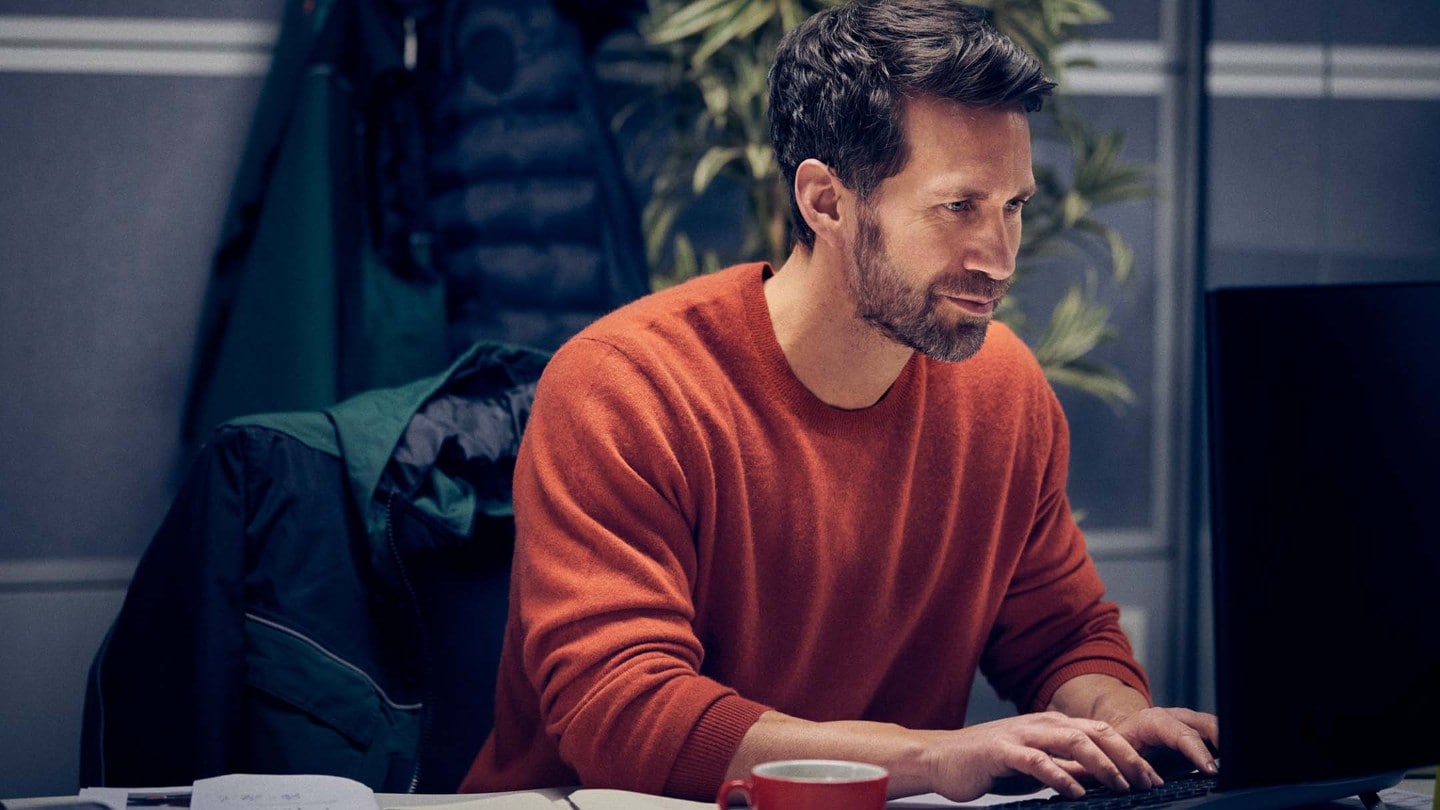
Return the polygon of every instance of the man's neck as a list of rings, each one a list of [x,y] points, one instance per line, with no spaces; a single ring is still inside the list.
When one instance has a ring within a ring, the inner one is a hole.
[[[794,374],[809,391],[826,404],[843,409],[861,409],[875,404],[885,395],[911,358],[913,350],[888,338],[858,317],[846,282],[844,264],[797,246],[778,273],[767,280],[764,290],[772,325],[781,348]]]

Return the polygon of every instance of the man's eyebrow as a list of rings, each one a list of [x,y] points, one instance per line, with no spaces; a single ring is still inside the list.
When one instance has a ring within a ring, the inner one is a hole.
[[[991,199],[993,195],[990,191],[960,187],[937,187],[935,195],[955,200],[968,199],[983,201]],[[1038,186],[1032,183],[1022,187],[1012,198],[1029,198],[1038,193]]]

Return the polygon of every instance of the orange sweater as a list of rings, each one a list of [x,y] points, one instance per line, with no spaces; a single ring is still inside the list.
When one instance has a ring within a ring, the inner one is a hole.
[[[1061,409],[1034,358],[1010,330],[996,323],[979,355],[960,363],[940,363],[917,353],[879,404],[850,412],[822,404],[793,376],[772,330],[761,287],[769,266],[745,264],[639,300],[599,320],[556,353],[541,381],[515,473],[517,540],[510,616],[497,691],[496,726],[461,787],[466,792],[581,784],[710,799],[746,729],[769,707],[810,720],[869,719],[918,728],[960,728],[977,667],[1024,709],[1042,708],[1060,682],[1081,673],[1106,673],[1148,689],[1071,516],[1065,490],[1069,438]]]

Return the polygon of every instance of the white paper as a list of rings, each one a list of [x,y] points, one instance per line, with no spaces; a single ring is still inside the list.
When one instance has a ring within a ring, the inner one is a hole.
[[[471,798],[450,797],[441,804],[430,801],[414,800],[399,802],[387,799],[381,802],[386,810],[408,810],[413,807],[422,807],[428,810],[557,810],[557,806],[569,810],[570,806],[564,798],[554,798],[546,792],[523,792],[500,796],[479,796]]]
[[[113,810],[126,810],[129,798],[132,794],[145,795],[189,795],[192,789],[190,785],[180,786],[140,788],[89,787],[81,789],[78,794],[78,798],[97,802],[105,805]]]
[[[373,790],[360,782],[340,777],[320,775],[266,775],[231,774],[195,781],[191,802],[191,810],[379,810]]]
[[[715,802],[703,803],[620,790],[604,789],[580,789],[569,794],[569,802],[580,810],[713,810]]]
[[[979,798],[966,802],[955,802],[933,793],[892,800],[886,804],[888,808],[907,808],[911,810],[950,808],[964,808],[983,807],[1016,802],[1037,798],[1047,798],[1057,794],[1054,790],[1047,788],[1030,794],[1010,795],[987,794]]]

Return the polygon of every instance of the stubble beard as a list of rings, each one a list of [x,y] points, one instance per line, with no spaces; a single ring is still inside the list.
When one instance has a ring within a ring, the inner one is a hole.
[[[867,204],[858,207],[857,233],[848,278],[858,316],[887,337],[937,360],[956,363],[974,356],[983,345],[990,319],[956,311],[951,319],[942,318],[939,309],[956,310],[944,302],[944,294],[956,295],[963,294],[997,299],[1009,289],[1009,280],[997,280],[978,272],[964,271],[942,275],[920,290],[907,283],[904,271],[895,264],[888,251],[883,232]]]

